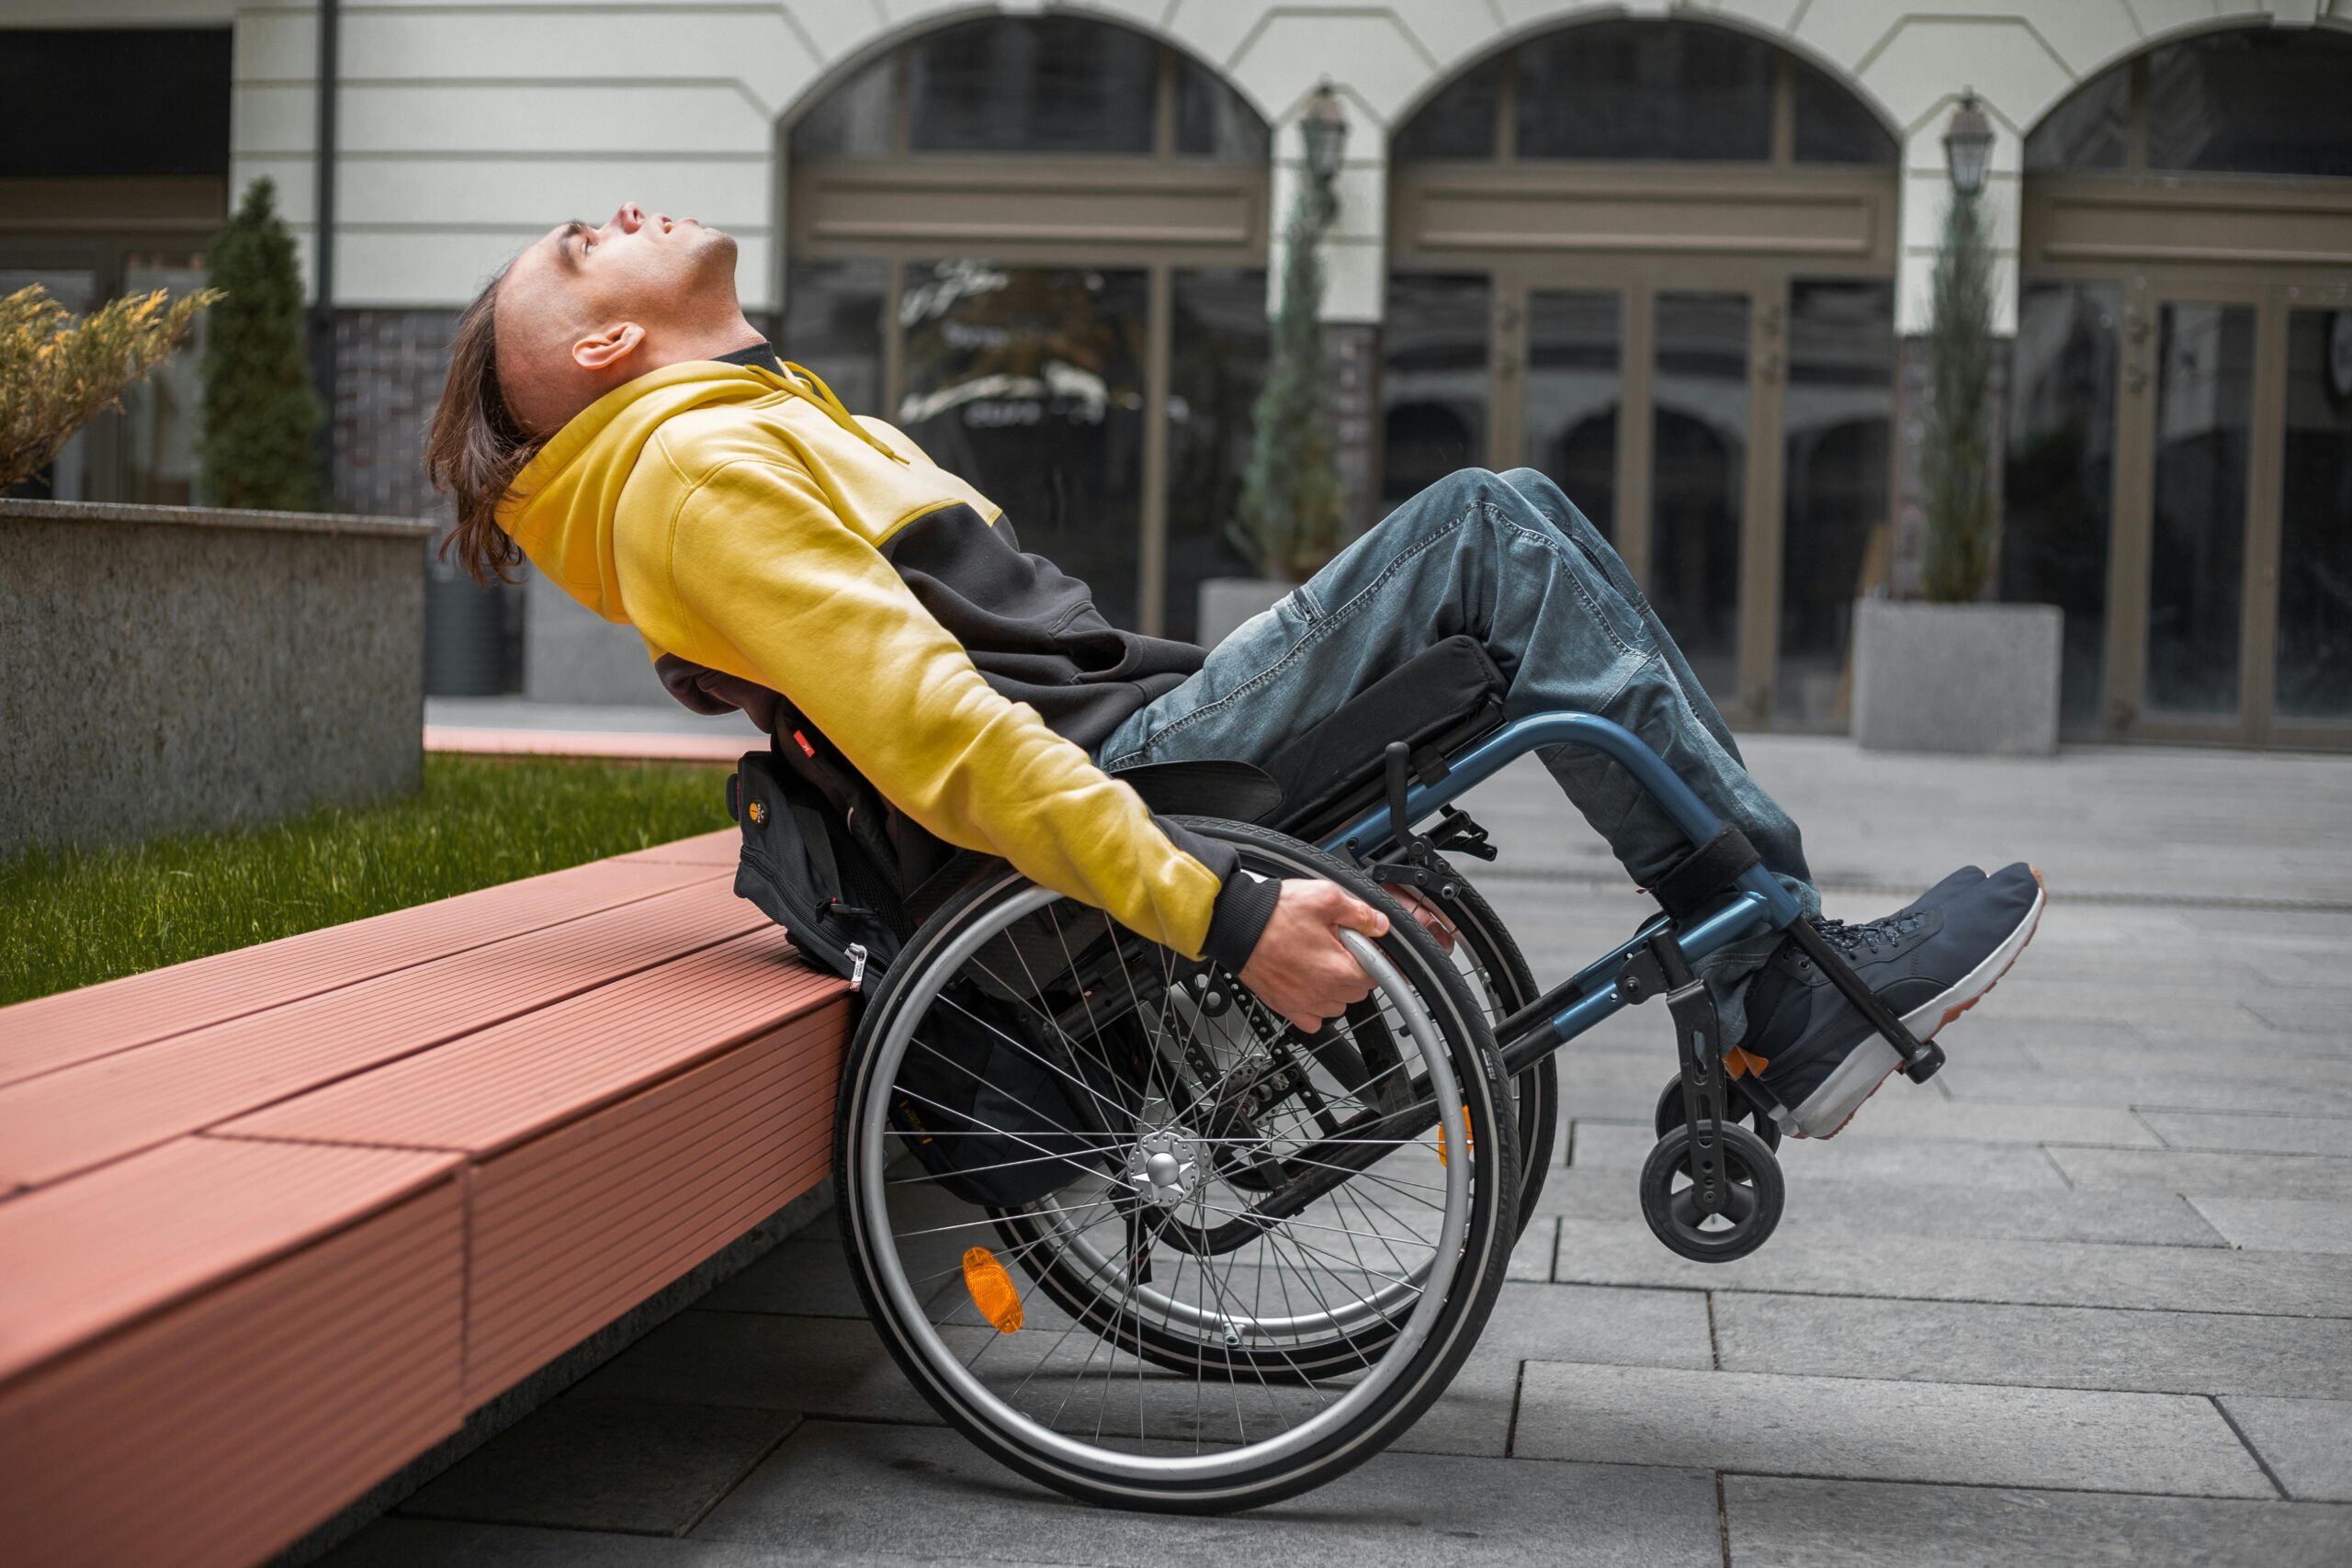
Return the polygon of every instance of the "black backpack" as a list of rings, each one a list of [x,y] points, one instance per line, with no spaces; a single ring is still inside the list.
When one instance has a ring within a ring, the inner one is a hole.
[[[836,972],[861,992],[885,974],[923,918],[988,860],[956,852],[891,806],[804,716],[779,704],[771,748],[744,755],[729,784],[729,806],[743,838],[734,889],[786,930],[802,955]],[[1106,1142],[1090,1096],[1077,1091],[1069,1076],[1091,1071],[1038,1024],[1037,1005],[1054,1010],[1050,975],[1044,997],[1023,998],[961,975],[944,987],[900,1071],[892,1117],[942,1187],[966,1201],[994,1207],[1014,1207],[1052,1192],[1095,1165],[1087,1162]]]

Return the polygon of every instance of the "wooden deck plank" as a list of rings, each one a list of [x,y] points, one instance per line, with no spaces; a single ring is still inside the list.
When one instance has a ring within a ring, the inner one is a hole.
[[[0,1088],[0,1190],[36,1187],[503,1021],[765,925],[765,918],[719,880],[707,880],[564,924],[493,942],[335,990]]]
[[[166,1562],[191,1568],[249,1564],[290,1543],[405,1461],[456,1430],[464,1414],[461,1389],[464,1218],[458,1181],[444,1177],[379,1213],[88,1347],[48,1360],[0,1389],[0,1534],[9,1561],[54,1568]],[[274,1154],[331,1161],[379,1151],[304,1150],[287,1145]],[[248,1145],[230,1152],[244,1158],[270,1145]]]
[[[452,1175],[463,1163],[455,1156],[424,1152],[184,1138],[0,1207],[0,1385],[72,1347],[93,1340],[296,1250]]]
[[[844,981],[801,962],[780,930],[769,927],[668,962],[443,1045],[218,1125],[226,1134],[492,1154],[641,1090],[804,1013],[826,1008],[849,994]],[[836,1009],[831,1028],[845,1030]]]
[[[621,863],[701,865],[731,870],[738,863],[742,850],[740,830],[732,827],[709,833],[693,836],[617,857]]]
[[[0,1009],[0,1086],[274,1007],[529,931],[567,922],[708,878],[723,863],[709,859],[700,835],[676,858],[605,860]]]
[[[825,1178],[830,1166],[833,1104],[847,1022],[844,998],[608,1109],[485,1160],[472,1172],[466,1401],[480,1404],[637,1303]]]

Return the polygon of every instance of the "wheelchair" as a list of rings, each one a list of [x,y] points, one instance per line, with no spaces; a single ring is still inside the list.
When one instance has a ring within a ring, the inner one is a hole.
[[[1370,996],[1310,1035],[1273,1014],[1217,964],[1184,959],[984,855],[933,854],[786,710],[773,759],[755,752],[729,786],[746,847],[737,886],[791,929],[797,946],[848,976],[863,1000],[839,1082],[834,1168],[840,1234],[856,1286],[889,1353],[938,1414],[1004,1465],[1079,1500],[1193,1514],[1243,1510],[1309,1490],[1379,1451],[1436,1400],[1477,1340],[1551,1163],[1559,1113],[1555,1052],[1607,1016],[1661,996],[1675,1027],[1679,1067],[1659,1099],[1657,1143],[1638,1179],[1644,1217],[1665,1246],[1699,1261],[1746,1257],[1772,1234],[1785,1200],[1774,1153],[1782,1126],[1760,1085],[1731,1077],[1697,961],[1750,934],[1786,930],[1896,1047],[1917,1082],[1943,1060],[1880,1005],[1745,842],[1631,732],[1590,714],[1502,715],[1503,681],[1474,639],[1455,637],[1391,671],[1294,742],[1266,773],[1234,761],[1153,764],[1120,773],[1155,810],[1235,846],[1249,871],[1329,879],[1388,916],[1385,936],[1340,935],[1374,983]],[[1486,830],[1453,803],[1513,759],[1555,745],[1589,748],[1627,770],[1689,838],[1692,850],[1652,890],[1662,908],[1614,949],[1546,991],[1456,861],[1496,857]],[[1382,885],[1411,887],[1444,911],[1459,932],[1450,955]],[[761,829],[789,822],[807,858],[789,866]]]

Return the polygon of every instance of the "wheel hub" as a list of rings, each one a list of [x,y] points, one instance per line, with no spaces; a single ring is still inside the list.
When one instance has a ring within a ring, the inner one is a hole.
[[[1124,1176],[1139,1200],[1167,1211],[1197,1194],[1204,1178],[1201,1146],[1195,1137],[1184,1127],[1173,1125],[1146,1133],[1128,1153]]]

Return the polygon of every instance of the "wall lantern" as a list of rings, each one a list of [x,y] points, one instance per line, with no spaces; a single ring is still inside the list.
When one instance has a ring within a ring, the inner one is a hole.
[[[1982,189],[1986,176],[1994,138],[1993,129],[1972,90],[1964,90],[1961,105],[1952,117],[1943,139],[1951,181],[1962,197],[1974,197]]]
[[[1328,77],[1322,82],[1305,110],[1300,122],[1308,170],[1327,196],[1340,169],[1348,129],[1346,113]]]

